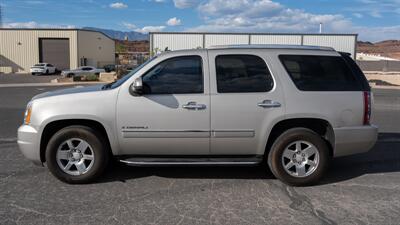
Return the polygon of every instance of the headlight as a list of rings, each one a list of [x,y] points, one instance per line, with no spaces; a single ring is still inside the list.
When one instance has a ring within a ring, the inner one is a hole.
[[[32,102],[29,102],[26,108],[26,109],[24,117],[24,124],[28,125],[30,123],[32,111]]]

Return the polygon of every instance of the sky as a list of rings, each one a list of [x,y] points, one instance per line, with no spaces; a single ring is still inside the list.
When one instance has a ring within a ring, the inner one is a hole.
[[[322,23],[323,33],[358,33],[360,40],[373,42],[391,39],[400,39],[400,0],[246,0],[0,0],[3,17],[3,27],[18,28],[69,28],[94,27],[126,31],[135,31],[143,33],[154,31],[194,31],[221,32],[276,32],[315,33],[319,32],[319,24]]]

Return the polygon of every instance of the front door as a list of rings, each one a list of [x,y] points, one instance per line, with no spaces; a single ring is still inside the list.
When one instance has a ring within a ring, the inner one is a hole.
[[[209,155],[210,121],[210,108],[208,68],[207,51],[194,55],[181,55],[173,53],[156,58],[157,63],[150,69],[142,75],[144,95],[140,96],[129,95],[129,90],[120,90],[117,106],[117,126],[121,150],[121,154],[132,155]]]

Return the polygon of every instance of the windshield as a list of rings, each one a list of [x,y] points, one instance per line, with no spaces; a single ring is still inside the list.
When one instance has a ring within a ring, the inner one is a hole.
[[[129,73],[120,79],[111,84],[110,88],[115,88],[121,85],[122,84],[132,76],[138,71],[152,61],[157,57],[155,56],[149,59],[145,62],[139,66],[137,67]]]

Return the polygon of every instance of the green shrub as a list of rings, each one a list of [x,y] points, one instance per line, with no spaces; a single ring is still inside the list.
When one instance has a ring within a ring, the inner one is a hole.
[[[85,78],[86,81],[98,81],[99,79],[97,75],[93,74],[88,74],[90,75],[86,75]]]

